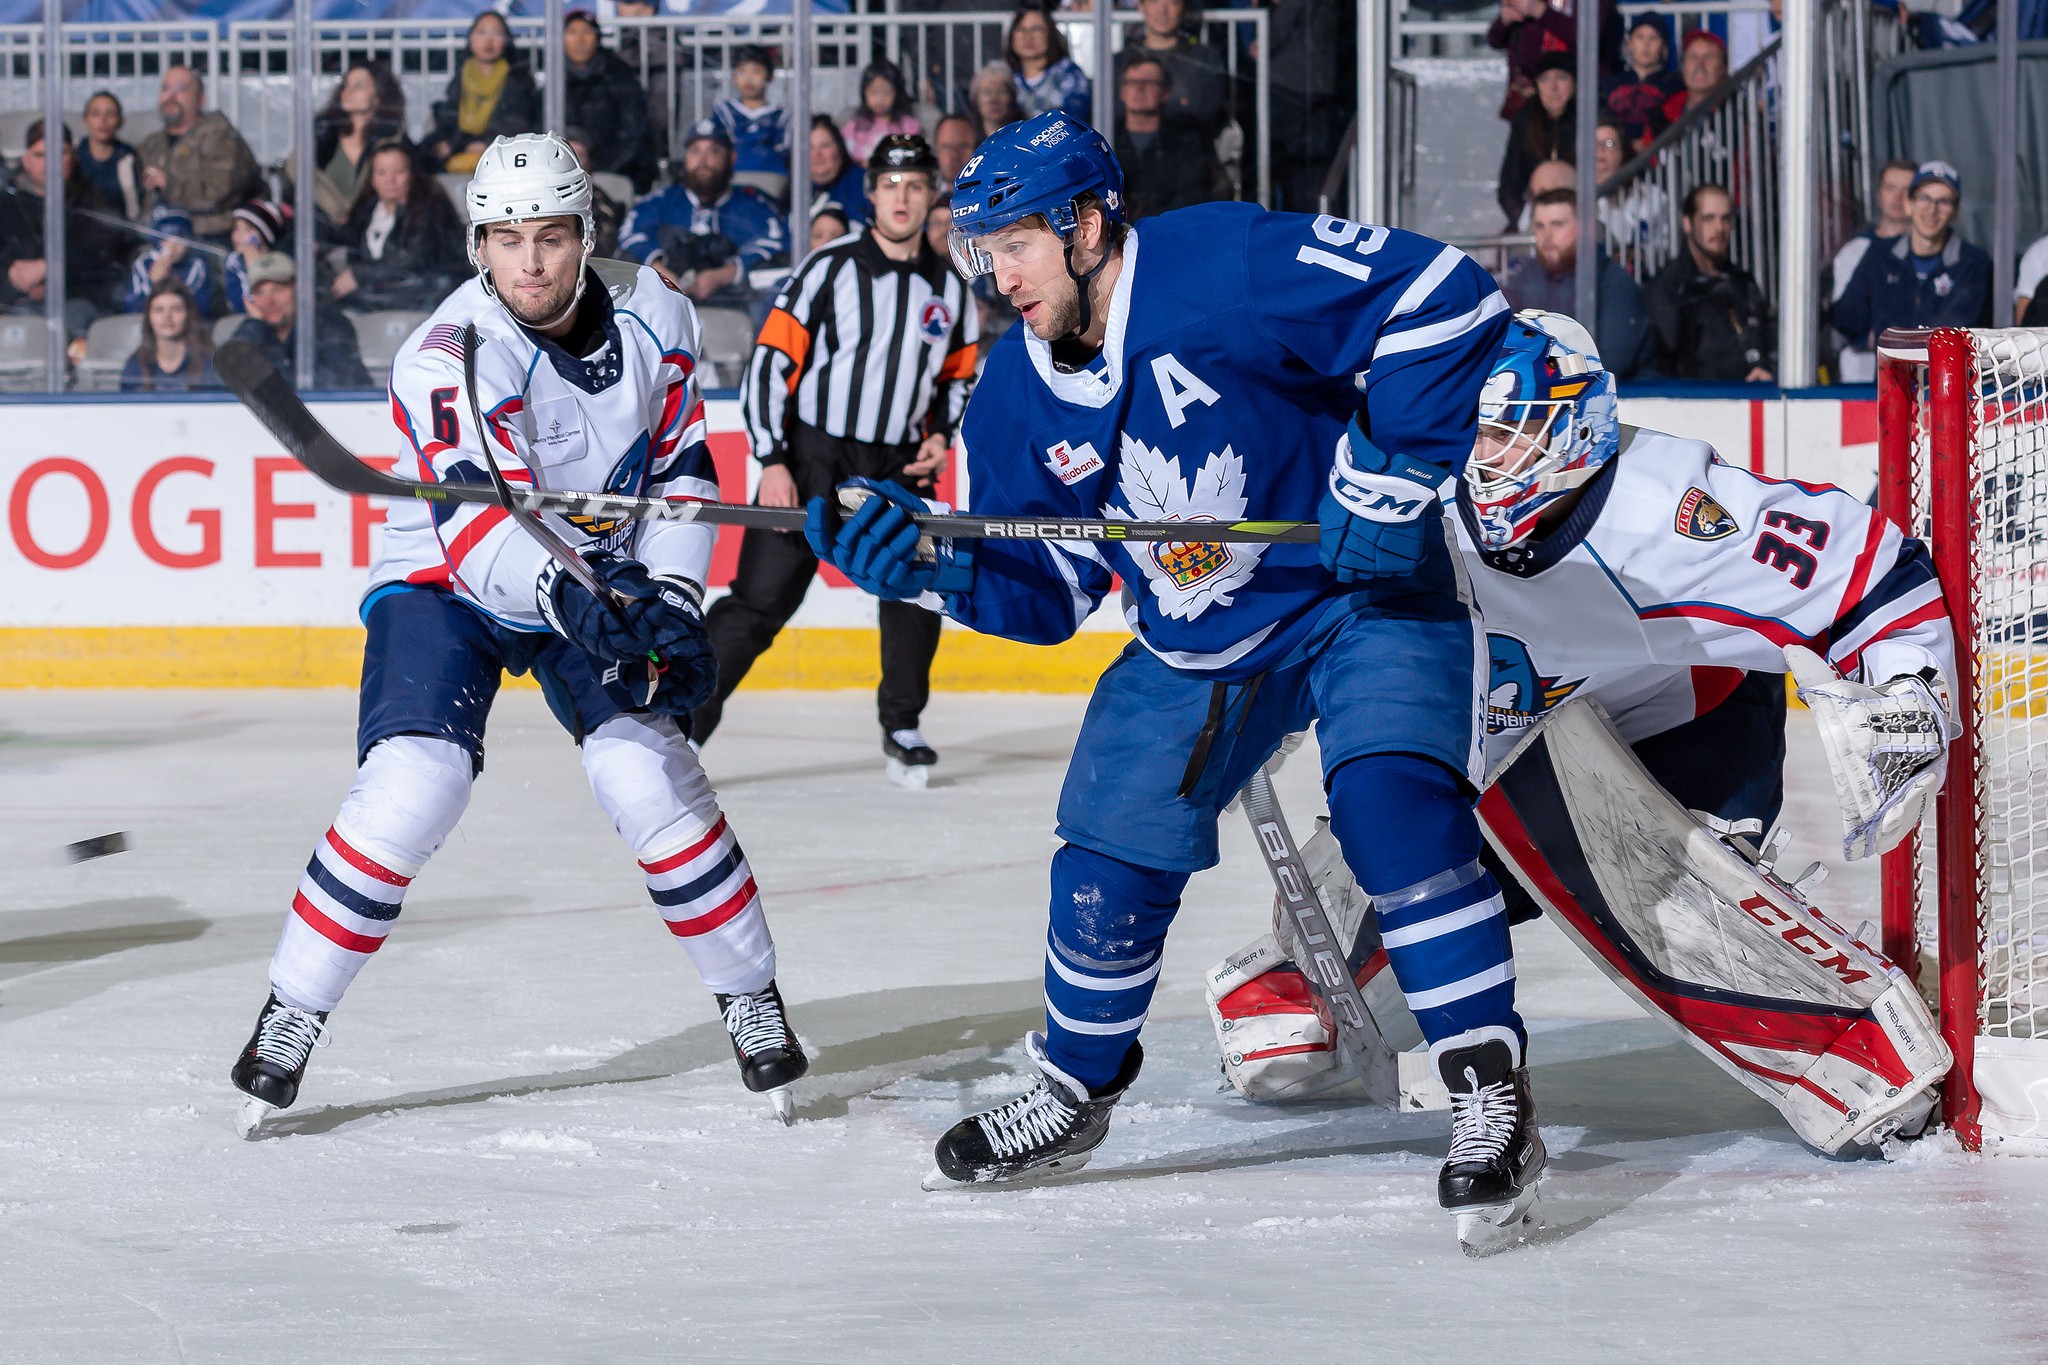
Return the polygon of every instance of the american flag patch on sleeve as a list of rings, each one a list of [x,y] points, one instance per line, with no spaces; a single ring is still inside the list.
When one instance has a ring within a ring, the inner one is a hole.
[[[431,328],[425,333],[419,346],[418,351],[440,350],[459,360],[465,358],[460,342],[463,329],[460,325],[444,323]]]

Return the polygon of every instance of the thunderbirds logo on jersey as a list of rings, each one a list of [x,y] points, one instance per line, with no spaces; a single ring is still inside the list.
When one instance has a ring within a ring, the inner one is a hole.
[[[1046,466],[1065,485],[1070,486],[1102,470],[1105,464],[1090,443],[1085,442],[1078,447],[1072,446],[1063,439],[1047,449]]]
[[[1515,637],[1497,633],[1488,633],[1490,672],[1486,722],[1488,735],[1518,735],[1585,684],[1585,678],[1569,679],[1538,674],[1527,646]]]
[[[650,444],[649,436],[643,431],[633,446],[614,468],[605,482],[603,493],[638,495],[643,489]],[[634,521],[621,517],[597,517],[581,514],[565,514],[566,520],[606,549],[621,549],[633,534]]]
[[[1675,528],[1680,535],[1700,541],[1713,541],[1736,534],[1740,528],[1734,518],[1712,497],[1701,488],[1689,488],[1679,504],[1675,519]]]
[[[940,297],[931,297],[923,304],[920,313],[919,327],[922,334],[931,342],[940,343],[947,339],[953,328],[954,318],[952,308]]]
[[[1128,434],[1124,436],[1118,483],[1123,504],[1104,507],[1105,515],[1114,519],[1158,521],[1238,521],[1246,515],[1244,462],[1229,448],[1208,456],[1189,487],[1175,460]],[[1264,547],[1189,541],[1156,543],[1133,548],[1133,556],[1144,571],[1165,616],[1172,619],[1194,620],[1212,604],[1229,606],[1235,590],[1251,579]]]

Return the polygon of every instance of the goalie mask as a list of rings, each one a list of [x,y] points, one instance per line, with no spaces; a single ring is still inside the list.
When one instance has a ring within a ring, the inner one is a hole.
[[[1485,550],[1503,550],[1528,536],[1547,507],[1592,479],[1618,449],[1619,430],[1615,384],[1583,326],[1561,314],[1527,310],[1518,314],[1481,393],[1477,439],[1464,473],[1466,497]]]

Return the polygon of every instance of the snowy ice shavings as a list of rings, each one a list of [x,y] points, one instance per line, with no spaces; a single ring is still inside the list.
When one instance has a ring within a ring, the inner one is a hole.
[[[527,1129],[513,1129],[503,1131],[490,1137],[479,1139],[469,1145],[473,1150],[494,1147],[509,1151],[534,1152],[575,1155],[593,1155],[598,1149],[590,1142],[563,1134]]]

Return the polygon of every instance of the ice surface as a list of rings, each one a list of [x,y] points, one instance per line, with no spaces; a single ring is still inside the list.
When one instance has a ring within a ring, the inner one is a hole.
[[[1224,866],[1195,880],[1168,954],[1141,1077],[1092,1166],[1072,1183],[1022,1191],[921,1193],[933,1138],[961,1113],[1014,1092],[1021,1034],[1036,1023],[1052,810],[1081,698],[941,697],[926,718],[943,761],[926,793],[889,786],[867,695],[740,693],[707,759],[766,891],[794,1020],[817,1057],[789,1130],[740,1087],[711,1001],[648,904],[632,862],[589,799],[573,750],[529,691],[501,699],[485,774],[463,827],[414,888],[395,934],[335,1016],[299,1103],[253,1144],[236,1139],[227,1071],[264,998],[264,966],[298,873],[348,783],[355,700],[347,693],[7,693],[0,713],[0,1360],[985,1360],[2048,1360],[2048,1162],[1973,1159],[1931,1143],[1893,1164],[1831,1162],[1800,1148],[1770,1110],[1648,1021],[1547,925],[1517,931],[1535,1085],[1552,1157],[1545,1244],[1468,1264],[1432,1194],[1446,1118],[1341,1108],[1258,1109],[1219,1092],[1201,974],[1265,927],[1269,892],[1241,822],[1226,823]],[[1835,821],[1816,747],[1795,715],[1792,806],[1805,838],[1786,861],[1828,856]],[[1874,880],[1859,864],[1822,888],[1822,904],[1850,926],[1875,915]],[[1278,786],[1300,830],[1319,806],[1312,751],[1290,762]],[[66,843],[119,829],[128,852],[68,866]]]

